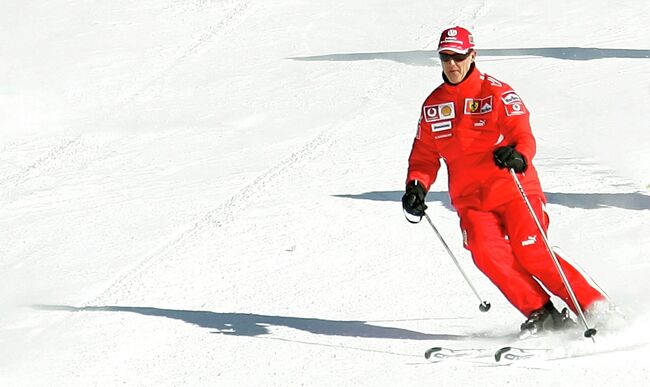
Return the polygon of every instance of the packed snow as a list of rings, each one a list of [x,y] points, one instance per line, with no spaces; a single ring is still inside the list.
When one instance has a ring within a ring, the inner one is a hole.
[[[650,2],[482,1],[447,2],[374,0],[365,2],[281,0],[268,3],[245,0],[36,1],[3,0],[0,25],[0,386],[146,385],[241,386],[376,386],[553,385],[638,386],[649,385],[650,249]],[[427,223],[412,225],[405,221],[400,204],[409,154],[422,101],[441,81],[441,67],[434,50],[441,30],[455,24],[471,29],[477,41],[479,69],[511,84],[527,103],[539,148],[535,162],[549,201],[551,243],[558,245],[596,281],[627,316],[623,327],[600,330],[595,343],[578,337],[542,343],[555,348],[553,359],[499,366],[489,359],[431,364],[422,355],[431,346],[475,348],[511,343],[524,319],[476,268],[462,246],[457,217],[448,200],[444,170],[427,197],[428,213],[482,297],[492,303],[490,312],[480,313],[477,300]]]

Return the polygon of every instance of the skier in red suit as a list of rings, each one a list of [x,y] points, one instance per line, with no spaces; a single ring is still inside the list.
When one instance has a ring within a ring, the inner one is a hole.
[[[534,222],[508,170],[515,171],[543,228],[547,229],[549,220],[544,208],[546,200],[532,161],[536,152],[536,144],[529,122],[529,112],[519,95],[507,84],[479,71],[475,64],[476,55],[472,34],[462,27],[452,27],[442,32],[437,50],[443,67],[443,83],[432,92],[423,103],[416,137],[410,154],[406,190],[402,200],[405,214],[421,218],[427,208],[424,201],[427,192],[436,179],[441,159],[447,164],[450,199],[459,216],[465,246],[471,253],[475,264],[500,290],[509,301],[527,318],[520,329],[532,332],[562,328],[573,323],[565,309],[560,313],[552,303],[549,295],[540,284],[564,301],[576,313],[575,308]],[[597,301],[605,299],[603,294],[588,282],[578,270],[558,256],[561,265],[583,311]]]

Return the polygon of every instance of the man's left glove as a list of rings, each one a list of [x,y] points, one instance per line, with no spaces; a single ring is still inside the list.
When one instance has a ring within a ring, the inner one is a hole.
[[[517,173],[522,173],[526,171],[527,167],[527,163],[525,157],[521,153],[516,150],[514,146],[504,146],[495,150],[493,154],[495,164],[501,169],[506,168],[510,169],[511,168]]]
[[[426,192],[423,186],[416,180],[415,180],[408,183],[406,187],[405,193],[402,198],[402,203],[404,211],[412,215],[416,216],[421,217],[425,215],[425,211],[428,207],[426,206],[425,201]]]

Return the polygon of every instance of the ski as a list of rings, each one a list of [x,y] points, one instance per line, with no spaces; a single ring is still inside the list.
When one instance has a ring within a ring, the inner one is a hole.
[[[469,348],[453,348],[436,346],[430,348],[425,351],[424,355],[427,360],[433,363],[439,363],[453,361],[484,361],[488,359],[499,365],[507,365],[534,360],[545,360],[552,350],[547,348],[527,348],[511,346],[495,347]]]
[[[474,358],[491,356],[493,350],[489,348],[459,348],[455,349],[446,347],[441,347],[431,347],[425,351],[424,355],[426,359],[433,363]]]
[[[551,351],[551,349],[543,348],[523,348],[508,346],[500,348],[494,352],[494,358],[497,363],[504,364],[511,364],[517,362],[533,360],[543,360]]]

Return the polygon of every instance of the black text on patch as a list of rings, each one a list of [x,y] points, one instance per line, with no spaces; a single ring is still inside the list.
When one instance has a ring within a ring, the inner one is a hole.
[[[441,122],[436,124],[432,124],[431,126],[432,132],[438,132],[448,130],[452,128],[452,122],[450,121],[444,121],[446,122]]]

